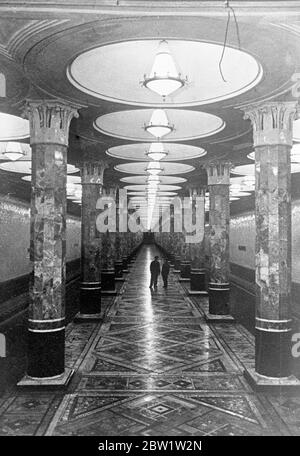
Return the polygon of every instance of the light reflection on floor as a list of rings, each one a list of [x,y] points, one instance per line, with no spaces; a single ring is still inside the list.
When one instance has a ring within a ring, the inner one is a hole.
[[[203,319],[203,310],[207,305],[206,298],[201,298],[196,306],[186,295],[175,274],[171,273],[168,290],[163,289],[160,278],[157,291],[150,292],[150,262],[158,252],[153,246],[145,246],[140,253],[129,275],[123,291],[109,311],[102,327],[93,323],[70,326],[67,331],[66,350],[66,362],[69,367],[75,367],[76,375],[66,394],[50,392],[14,392],[0,403],[0,435],[7,435],[144,435],[279,435],[300,434],[300,399],[294,396],[290,398],[255,394],[244,380],[243,371],[246,366],[254,366],[254,339],[241,325],[227,323],[208,326]]]

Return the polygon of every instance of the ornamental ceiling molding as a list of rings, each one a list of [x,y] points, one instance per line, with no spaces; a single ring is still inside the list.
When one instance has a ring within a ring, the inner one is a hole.
[[[180,6],[172,0],[164,1],[163,5],[158,5],[158,1],[144,0],[135,0],[130,2],[130,7],[127,2],[124,6],[116,1],[112,6],[107,4],[107,0],[94,0],[92,7],[83,0],[73,0],[72,4],[63,4],[60,0],[52,1],[50,5],[48,1],[40,1],[38,5],[32,2],[20,1],[11,2],[0,5],[0,12],[4,13],[11,12],[12,7],[17,12],[35,14],[45,13],[70,14],[77,14],[95,15],[95,14],[120,16],[141,14],[144,16],[157,16],[158,14],[162,16],[186,16],[190,17],[195,16],[224,17],[226,13],[225,8],[211,1],[191,0],[186,0],[182,1]],[[276,1],[276,5],[272,5],[267,1],[255,2],[255,8],[253,8],[253,1],[241,0],[235,2],[234,6],[239,12],[239,16],[243,16],[247,17],[251,16],[255,17],[260,15],[276,17],[284,13],[297,16],[299,12],[298,5],[293,1]]]
[[[59,28],[56,33],[50,34],[40,41],[25,53],[23,51],[24,65],[29,75],[32,75],[34,85],[46,91],[50,97],[50,95],[59,97],[62,96],[73,102],[88,101],[89,106],[99,106],[100,102],[91,95],[83,94],[73,86],[73,90],[68,87],[67,80],[63,80],[61,91],[52,85],[45,87],[47,81],[45,73],[37,74],[29,69],[34,67],[34,62],[38,62],[40,54],[46,54],[50,56],[55,44],[60,45],[60,40],[69,42],[70,46],[69,53],[66,57],[67,61],[71,63],[75,57],[97,46],[102,46],[123,41],[150,39],[154,38],[149,25],[140,31],[142,25],[147,24],[152,18],[142,17],[140,12],[135,18],[115,15],[111,17],[100,18],[96,16],[97,20],[91,21],[88,16],[85,23],[77,23],[78,17],[71,18],[70,25],[61,30]],[[210,39],[204,38],[204,32],[193,31],[193,36],[191,36],[191,27],[188,28],[185,23],[185,28],[174,35],[174,27],[171,28],[172,18],[162,18],[169,26],[165,33],[167,38],[170,36],[175,40],[209,41],[221,44],[224,37],[212,35]],[[287,82],[282,79],[290,79],[289,74],[284,74],[280,80],[274,82],[273,87],[263,80],[259,85],[264,93],[258,93],[258,96],[264,96],[267,89],[269,94],[280,87],[284,91],[289,89],[281,86]],[[74,49],[71,48],[72,42],[72,34],[79,39],[79,35],[86,36],[94,31],[94,35],[89,42],[81,41],[81,46],[74,43]],[[259,34],[260,38],[262,33],[262,42],[268,31],[266,27],[262,29],[255,29]],[[247,35],[251,26],[251,20],[242,23]],[[251,48],[242,50],[255,57],[255,52]],[[260,56],[263,67],[266,50],[265,48]],[[242,103],[249,103],[254,101],[247,96]],[[215,23],[215,29],[217,25],[214,17],[209,18],[209,20]],[[60,68],[56,72],[58,77],[62,77]],[[234,43],[228,43],[228,46],[234,48]],[[215,101],[219,108],[219,103],[225,103],[222,101]],[[200,22],[203,16],[194,19]],[[217,21],[222,22],[222,17],[217,17]],[[237,97],[244,96],[247,92],[237,95]],[[187,22],[188,18],[182,17],[183,21]],[[277,35],[276,43],[280,41]],[[267,70],[272,72],[272,68],[267,68]],[[248,91],[257,94],[253,90]],[[61,65],[60,61],[57,66]],[[136,25],[138,22],[140,26]],[[26,44],[24,50],[26,50]]]
[[[8,53],[15,59],[19,59],[19,53],[20,49],[27,45],[28,41],[32,41],[32,39],[43,32],[47,32],[52,29],[56,28],[60,26],[65,26],[66,23],[70,23],[70,19],[55,19],[53,20],[37,20],[31,21],[26,25],[20,29],[16,31],[14,35],[10,38],[6,46]],[[29,44],[32,45],[32,42]]]

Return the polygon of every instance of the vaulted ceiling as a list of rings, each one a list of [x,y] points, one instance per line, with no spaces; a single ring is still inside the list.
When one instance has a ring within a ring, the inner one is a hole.
[[[211,159],[224,158],[232,161],[236,166],[254,162],[246,156],[252,151],[252,129],[249,121],[243,119],[242,105],[267,100],[291,100],[292,75],[300,71],[300,2],[279,2],[257,1],[229,2],[236,12],[237,28],[232,13],[225,48],[224,42],[228,13],[222,1],[100,1],[64,1],[29,1],[0,3],[0,70],[6,77],[6,97],[0,97],[0,112],[21,116],[25,98],[56,98],[80,106],[80,117],[72,121],[68,157],[68,164],[79,164],[84,152],[92,159],[106,157],[111,163],[105,174],[106,181],[122,186],[141,183],[144,167],[147,157],[146,152],[154,138],[142,127],[148,123],[155,108],[164,109],[174,130],[162,140],[170,154],[164,161],[164,175],[182,177],[180,186],[183,193],[188,182],[205,182],[206,176],[203,165]],[[165,100],[142,85],[144,75],[150,71],[160,40],[167,40],[172,55],[183,75],[187,77],[187,84]],[[26,199],[30,199],[30,184],[22,179],[23,174],[0,170],[0,192],[13,195]],[[232,202],[232,212],[253,206],[253,194]],[[300,172],[293,175],[293,192],[297,194]],[[74,203],[69,203],[69,210],[75,213],[79,210]],[[223,58],[220,70],[220,59],[223,52]]]

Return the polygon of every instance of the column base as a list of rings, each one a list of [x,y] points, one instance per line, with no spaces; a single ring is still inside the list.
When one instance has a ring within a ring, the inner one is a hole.
[[[276,378],[278,377],[267,377],[259,374],[253,369],[245,369],[244,376],[250,385],[254,390],[259,392],[294,391],[300,391],[300,380],[293,375],[286,377]]]
[[[188,290],[188,294],[192,296],[202,295],[203,296],[208,296],[208,292],[206,291],[200,291],[192,290]]]
[[[67,388],[72,378],[74,373],[73,369],[66,368],[63,374],[54,377],[42,378],[31,377],[26,375],[17,383],[17,387],[22,388],[41,388],[62,389]]]
[[[102,296],[113,295],[117,295],[117,290],[115,289],[113,290],[102,290],[101,293]]]
[[[174,262],[174,271],[172,272],[180,273],[181,261],[180,257],[176,256]]]
[[[204,313],[204,317],[207,322],[218,322],[218,323],[222,322],[235,323],[235,318],[230,315],[220,315],[212,314],[208,312],[209,313]]]
[[[80,313],[77,313],[73,320],[74,323],[94,322],[97,322],[102,321],[102,317],[100,313],[90,314],[85,314],[78,312]]]
[[[85,317],[91,315],[91,316],[100,315],[101,311],[101,282],[81,282],[80,289],[80,306],[79,315]],[[76,319],[77,315],[75,318]]]
[[[229,283],[216,283],[210,282],[208,287],[209,301],[209,310],[208,314],[213,315],[224,317],[231,317],[230,314],[229,302],[230,298],[230,292]]]
[[[191,270],[191,291],[195,291],[206,292],[206,274],[204,269],[195,269],[195,268]]]

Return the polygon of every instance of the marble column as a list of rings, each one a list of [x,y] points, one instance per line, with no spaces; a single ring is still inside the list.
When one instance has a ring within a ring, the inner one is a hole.
[[[300,385],[299,381],[291,376],[291,335],[292,327],[291,302],[291,194],[290,151],[292,144],[292,127],[296,114],[296,102],[270,102],[258,105],[245,108],[245,118],[252,121],[255,153],[255,178],[256,184],[255,197],[256,239],[256,299],[255,370],[248,369],[246,376],[257,388],[269,385]]]
[[[175,201],[173,212],[173,224],[174,233],[173,231],[174,249],[174,267],[173,272],[180,273],[181,267],[182,256],[184,239],[183,228],[182,217],[183,213],[182,202],[182,198],[178,196]]]
[[[229,191],[231,163],[223,161],[218,161],[207,165],[207,173],[209,192],[209,235],[210,273],[208,290],[209,296],[209,312],[206,316],[207,320],[212,321],[232,321],[233,319],[229,313],[229,300],[230,296],[229,279],[230,268],[229,259],[229,221],[230,217],[229,204]]]
[[[70,370],[65,369],[65,291],[66,269],[66,195],[67,153],[70,123],[73,117],[79,117],[76,109],[66,104],[51,100],[27,101],[25,112],[29,119],[30,127],[30,141],[32,149],[31,213],[30,244],[30,257],[32,265],[32,270],[30,284],[30,300],[28,312],[28,357],[27,376],[18,384],[24,386],[53,384],[59,386],[66,384],[70,377]]]
[[[98,212],[96,208],[97,202],[102,195],[103,179],[104,172],[108,164],[104,161],[89,161],[85,158],[81,165],[82,185],[82,210],[81,214],[82,229],[81,233],[82,237],[81,254],[81,277],[80,300],[80,312],[76,317],[76,321],[89,320],[96,320],[100,319],[101,307],[101,295],[100,262],[101,252],[96,225],[96,218]]]
[[[122,205],[119,201],[120,196],[119,196],[117,201],[116,212],[116,223],[115,246],[115,259],[114,263],[115,279],[117,281],[124,281],[123,274],[123,263],[122,256],[123,258],[122,240],[123,232],[121,232],[120,225],[120,211],[122,211],[123,210]]]
[[[116,294],[115,277],[116,244],[116,234],[117,220],[114,225],[110,230],[108,227],[107,232],[99,233],[100,242],[101,258],[101,294],[105,295],[110,294]],[[103,197],[109,201],[113,202],[113,213],[116,214],[116,202],[117,188],[116,186],[110,187],[105,186],[103,190]]]
[[[206,274],[204,264],[205,260],[204,245],[205,217],[205,197],[206,187],[194,186],[190,186],[190,196],[192,200],[197,200],[199,207],[197,207],[197,211],[202,211],[201,217],[199,217],[203,226],[199,227],[199,232],[203,232],[203,237],[198,241],[190,244],[191,266],[190,283],[190,287],[189,294],[194,295],[202,294],[205,295],[207,294],[206,289]],[[192,223],[196,223],[195,218]]]

